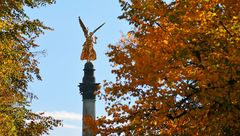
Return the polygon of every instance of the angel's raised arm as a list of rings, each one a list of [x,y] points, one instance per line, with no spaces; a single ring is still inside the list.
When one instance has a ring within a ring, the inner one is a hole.
[[[92,32],[93,34],[102,27],[105,23],[104,23],[101,25]]]

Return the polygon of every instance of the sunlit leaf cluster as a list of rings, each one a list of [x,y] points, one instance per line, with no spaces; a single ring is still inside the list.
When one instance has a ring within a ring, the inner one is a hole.
[[[115,82],[106,82],[104,91],[100,96],[107,102],[106,110],[109,117],[100,117],[97,121],[100,135],[117,135],[117,134],[130,135],[236,135],[240,134],[240,48],[240,6],[238,0],[180,0],[172,1],[167,3],[161,0],[119,0],[123,13],[119,18],[127,20],[134,28],[115,45],[109,45],[110,50],[107,54],[114,67],[112,71],[116,76]]]
[[[59,125],[60,121],[54,119],[50,117],[45,117],[41,114],[33,113],[29,108],[30,103],[32,99],[36,98],[28,89],[28,83],[32,81],[35,78],[41,80],[39,73],[38,62],[36,58],[37,52],[34,52],[34,48],[39,47],[35,42],[36,38],[41,34],[43,34],[43,30],[50,30],[50,28],[43,25],[38,19],[32,20],[28,17],[24,10],[26,7],[35,8],[54,3],[54,0],[1,0],[0,3],[0,135],[16,136],[34,136],[46,133],[55,126]]]

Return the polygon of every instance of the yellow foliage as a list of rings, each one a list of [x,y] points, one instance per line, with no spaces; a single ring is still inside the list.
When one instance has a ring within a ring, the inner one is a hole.
[[[240,29],[239,2],[232,0],[180,0],[167,3],[160,0],[148,0],[144,1],[134,0],[126,1],[120,0],[124,13],[120,18],[126,19],[136,27],[116,45],[110,45],[111,51],[107,53],[111,61],[115,64],[112,72],[117,76],[115,82],[106,84],[106,92],[101,93],[109,105],[106,109],[110,116],[114,115],[119,120],[99,118],[103,122],[98,124],[99,128],[99,133],[104,135],[116,133],[121,133],[127,135],[235,135],[239,135],[240,125],[240,90],[239,92],[240,84]],[[130,103],[127,108],[125,103]]]
[[[38,47],[35,43],[35,39],[41,34],[43,34],[43,30],[50,29],[42,24],[39,20],[30,20],[22,7],[32,7],[30,8],[38,7],[43,5],[50,4],[54,2],[54,0],[35,1],[29,0],[22,1],[8,0],[1,0],[0,3],[0,136],[37,136],[43,134],[47,134],[49,129],[52,129],[52,127],[60,125],[60,121],[56,120],[51,117],[45,117],[40,114],[35,113],[29,110],[29,104],[31,99],[37,98],[32,93],[28,91],[28,83],[33,80],[35,75],[37,79],[41,80],[39,69],[37,66],[38,62],[35,57],[36,54],[32,53],[33,48]]]

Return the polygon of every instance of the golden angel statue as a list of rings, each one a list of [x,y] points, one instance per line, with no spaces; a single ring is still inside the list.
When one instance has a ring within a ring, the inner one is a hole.
[[[89,32],[87,26],[86,28],[83,22],[79,16],[79,22],[82,29],[84,33],[84,35],[86,39],[83,45],[83,49],[81,54],[81,58],[79,59],[84,60],[90,61],[92,60],[96,60],[96,53],[93,47],[94,44],[96,44],[97,37],[93,35],[95,34],[94,33],[102,27],[105,23],[104,23],[98,27],[92,32]]]

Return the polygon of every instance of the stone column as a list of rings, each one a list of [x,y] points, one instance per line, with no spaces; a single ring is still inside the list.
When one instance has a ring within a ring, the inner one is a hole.
[[[93,65],[91,62],[87,62],[85,65],[84,70],[84,75],[82,83],[80,83],[79,88],[80,88],[80,92],[83,97],[83,113],[82,136],[92,136],[96,135],[93,130],[93,128],[95,128],[93,121],[95,121],[95,101],[96,101],[94,92],[98,90],[97,89],[99,85],[99,83],[95,83],[94,70]],[[90,125],[92,126],[89,126]]]

